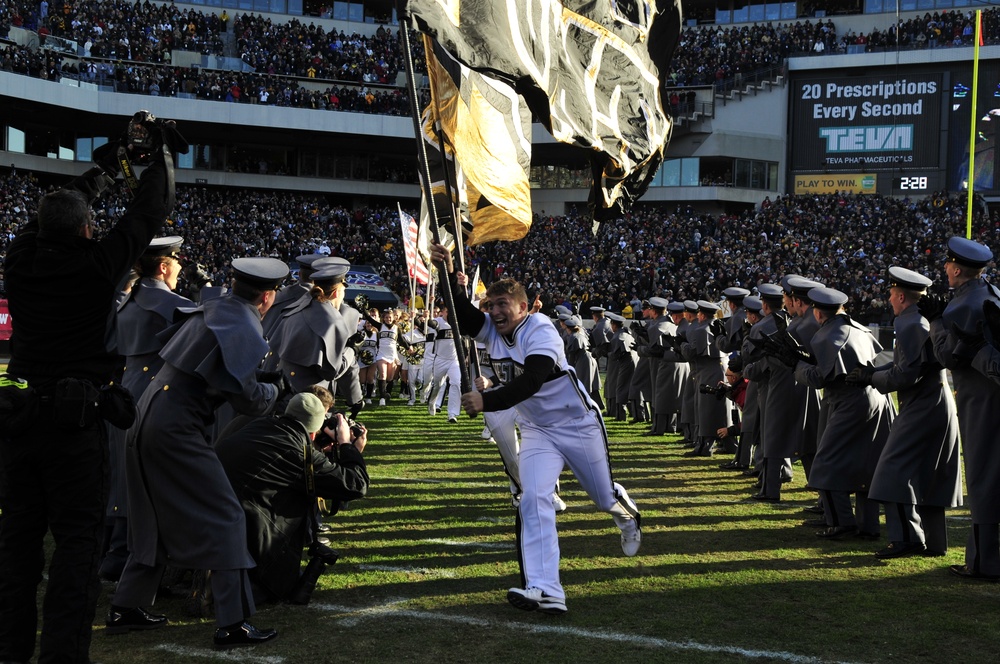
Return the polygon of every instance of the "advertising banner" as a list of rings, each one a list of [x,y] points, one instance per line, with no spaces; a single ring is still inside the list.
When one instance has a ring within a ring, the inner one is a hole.
[[[792,122],[791,167],[793,171],[816,170],[857,172],[859,168],[870,170],[905,168],[933,168],[939,166],[942,95],[946,94],[940,73],[849,77],[813,76],[797,79],[792,90]]]
[[[818,175],[814,174],[796,175],[794,179],[794,194],[822,194],[847,193],[855,194],[870,193],[876,193],[877,178],[875,174],[838,174],[831,175]]]

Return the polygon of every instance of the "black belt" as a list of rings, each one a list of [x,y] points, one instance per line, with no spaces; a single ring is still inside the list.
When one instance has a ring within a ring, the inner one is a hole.
[[[436,336],[436,339],[454,339],[454,331],[449,329],[447,330],[439,330]]]

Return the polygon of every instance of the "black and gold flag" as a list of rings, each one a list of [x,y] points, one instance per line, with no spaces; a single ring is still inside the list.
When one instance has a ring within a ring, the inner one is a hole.
[[[452,198],[463,225],[467,243],[473,245],[496,240],[518,240],[526,234],[531,222],[531,208],[528,175],[531,153],[530,128],[530,112],[515,91],[504,82],[487,77],[464,66],[425,37],[425,50],[432,99],[423,116],[423,137],[427,146],[433,193],[438,206],[449,205],[445,188],[445,173],[452,173]],[[444,156],[438,149],[443,146]]]
[[[468,68],[511,85],[557,140],[588,149],[594,172],[593,204],[598,215],[628,208],[645,190],[661,162],[671,131],[671,121],[664,111],[661,96],[671,57],[679,39],[681,20],[679,0],[453,0],[407,0],[407,11],[412,27],[428,35]]]

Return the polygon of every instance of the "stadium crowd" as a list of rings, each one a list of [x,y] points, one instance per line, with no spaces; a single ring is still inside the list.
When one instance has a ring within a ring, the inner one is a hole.
[[[515,242],[490,243],[469,249],[470,266],[480,266],[487,282],[507,275],[523,282],[532,293],[540,292],[549,312],[558,303],[574,309],[598,304],[619,312],[638,299],[657,295],[672,299],[719,299],[724,288],[736,285],[749,288],[797,272],[836,286],[851,297],[851,312],[865,322],[888,323],[892,315],[886,303],[885,268],[901,263],[921,273],[936,274],[940,249],[951,234],[964,235],[965,198],[956,194],[935,194],[922,199],[895,199],[878,195],[787,195],[765,200],[759,208],[740,214],[703,214],[690,208],[641,206],[631,214],[602,224],[595,235],[590,232],[591,223],[581,212],[563,216],[537,215],[527,237]],[[352,210],[328,203],[321,195],[179,186],[171,230],[185,237],[185,260],[202,263],[217,282],[223,282],[229,262],[238,256],[269,255],[288,261],[303,253],[328,253],[375,266],[398,295],[409,298],[397,213],[389,206]],[[6,170],[0,181],[0,223],[4,248],[18,226],[29,218],[42,189],[34,175]],[[1000,219],[994,212],[987,221],[977,206],[973,239],[995,247]],[[124,190],[103,200],[105,216],[112,217],[127,202]]]
[[[49,50],[36,51],[12,44],[0,45],[0,69],[49,80],[65,77],[111,85],[120,92],[166,96],[188,93],[200,99],[394,115],[409,113],[408,98],[394,86],[403,67],[397,29],[380,26],[372,37],[331,30],[293,18],[282,24],[255,14],[240,14],[230,21],[227,14],[208,13],[167,5],[89,0],[75,3],[21,1],[0,6],[0,39],[15,25],[76,41],[82,48],[82,60]],[[671,65],[670,86],[737,85],[756,72],[779,67],[789,56],[838,54],[860,45],[867,53],[894,48],[931,48],[972,45],[974,37],[972,12],[944,10],[909,19],[887,29],[839,34],[832,19],[804,20],[776,24],[772,22],[737,25],[698,25],[684,28]],[[172,48],[240,58],[252,72],[170,66]],[[983,12],[984,43],[1000,43],[1000,10],[991,8]],[[425,72],[421,41],[414,40],[416,71]],[[334,82],[323,89],[300,79]],[[691,106],[671,104],[675,114]]]

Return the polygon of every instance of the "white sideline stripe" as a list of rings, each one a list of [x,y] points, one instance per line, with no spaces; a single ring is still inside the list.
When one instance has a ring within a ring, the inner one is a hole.
[[[431,484],[450,484],[463,487],[484,488],[493,488],[502,486],[500,482],[493,483],[487,482],[467,482],[460,480],[450,480],[423,478],[414,478],[384,477],[386,478],[378,478],[383,481],[400,482],[411,484],[420,484],[424,483]]]
[[[603,630],[588,630],[583,628],[502,621],[422,611],[398,609],[392,604],[360,609],[346,606],[327,604],[318,604],[313,608],[327,612],[348,614],[343,617],[355,624],[359,619],[389,616],[453,623],[492,629],[503,627],[520,633],[549,634],[568,636],[672,650],[733,654],[745,657],[778,660],[795,664],[852,664],[848,662],[842,662],[780,651],[756,650],[732,646],[711,645],[690,641],[677,641]]]
[[[466,547],[492,549],[505,550],[512,550],[515,548],[512,544],[485,542],[477,542],[463,541],[444,539],[436,539],[424,539],[419,541],[431,543],[442,544],[449,546]]]
[[[209,659],[215,659],[234,662],[241,662],[245,664],[282,664],[286,658],[279,656],[260,656],[247,654],[244,648],[243,652],[220,651],[183,646],[176,644],[159,644],[152,649],[167,652],[185,657],[195,657]]]
[[[369,571],[401,572],[423,574],[441,577],[454,578],[457,574],[452,570],[436,570],[428,568],[423,568],[400,566],[374,565],[361,564],[357,567],[362,570]]]

